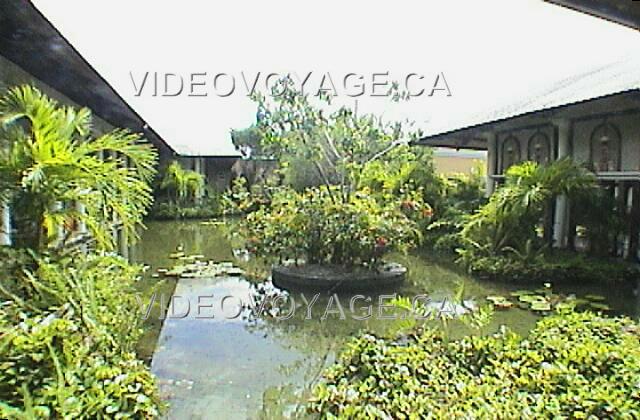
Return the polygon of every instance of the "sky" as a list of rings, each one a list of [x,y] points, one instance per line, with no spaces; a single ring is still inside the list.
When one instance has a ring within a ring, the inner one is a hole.
[[[396,0],[392,2],[328,0],[321,2],[281,1],[255,2],[236,0],[232,2],[145,0],[32,0],[35,5],[125,99],[177,152],[195,155],[228,155],[234,153],[229,130],[248,127],[255,120],[256,108],[246,93],[257,78],[256,86],[264,88],[267,74],[296,74],[301,80],[311,73],[304,87],[313,95],[321,85],[330,88],[329,77],[336,88],[337,104],[357,105],[359,112],[372,112],[388,120],[410,120],[430,134],[472,115],[506,104],[567,77],[639,54],[639,33],[631,29],[537,0],[507,0],[423,2]],[[384,92],[384,88],[372,83],[396,80],[403,86],[408,74],[412,92],[426,91],[408,101],[396,102],[370,94]],[[362,89],[353,86],[356,81],[364,84],[365,94],[355,97]],[[159,80],[158,94],[154,96],[154,76]],[[344,77],[352,72],[351,84],[344,85]],[[438,90],[429,95],[439,74]],[[179,93],[179,79],[182,78],[183,90]],[[162,88],[166,77],[168,89]]]

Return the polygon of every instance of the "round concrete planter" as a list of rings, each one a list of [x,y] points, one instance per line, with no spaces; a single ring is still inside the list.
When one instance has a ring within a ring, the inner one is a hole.
[[[389,264],[377,271],[372,271],[360,268],[349,269],[341,266],[329,265],[318,265],[310,264],[301,266],[276,266],[272,268],[272,278],[273,284],[282,289],[290,290],[307,289],[327,291],[366,291],[378,289],[391,289],[401,285],[405,279],[406,273],[406,268],[397,264]]]

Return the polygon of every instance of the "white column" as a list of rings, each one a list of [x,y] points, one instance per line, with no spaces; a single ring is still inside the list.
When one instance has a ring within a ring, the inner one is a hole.
[[[554,229],[553,233],[554,247],[559,248],[567,247],[569,208],[567,197],[563,195],[556,198],[556,202],[554,218]],[[562,119],[554,122],[558,130],[558,151],[557,160],[570,156],[570,120]]]
[[[0,233],[0,246],[9,246],[12,244],[11,231],[11,216],[10,207],[6,204],[2,204],[1,207]]]
[[[494,193],[495,187],[495,180],[493,177],[496,173],[497,149],[497,135],[493,131],[484,135],[487,140],[487,158],[486,191],[487,197]]]

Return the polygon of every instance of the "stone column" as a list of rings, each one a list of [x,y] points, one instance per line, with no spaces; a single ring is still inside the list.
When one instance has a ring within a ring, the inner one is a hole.
[[[569,205],[568,200],[566,196],[560,196],[556,198],[556,202],[554,218],[554,247],[559,248],[564,248],[567,244],[568,229]],[[563,119],[554,122],[558,131],[558,151],[557,160],[570,156],[570,120]]]
[[[496,170],[497,166],[496,164],[498,155],[497,154],[497,136],[495,132],[485,133],[485,137],[487,140],[487,159],[486,192],[487,196],[490,196],[495,190],[495,180],[492,176],[496,175]]]
[[[1,204],[0,225],[0,246],[9,246],[12,244],[11,231],[11,215],[10,208],[8,204]]]

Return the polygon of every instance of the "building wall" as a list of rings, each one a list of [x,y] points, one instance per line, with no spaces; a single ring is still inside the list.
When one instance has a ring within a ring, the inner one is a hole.
[[[605,122],[616,128],[611,132],[619,131],[620,139],[619,164],[621,171],[640,171],[640,112],[633,114],[608,116],[606,120],[600,115],[594,118],[580,118],[571,122],[571,155],[575,161],[587,164],[591,164],[591,148],[593,132]],[[509,138],[516,138],[520,148],[520,161],[529,160],[528,149],[529,141],[534,134],[539,131],[547,135],[551,142],[551,151],[552,159],[556,159],[557,151],[557,141],[554,127],[550,120],[549,124],[533,128],[517,129],[497,133],[497,167],[496,172],[502,175],[505,141]]]
[[[240,158],[226,157],[190,157],[181,156],[176,159],[184,169],[196,171],[204,175],[207,185],[216,191],[221,192],[226,191],[231,185],[232,181],[235,176],[232,170],[233,166]]]
[[[556,155],[556,150],[554,138],[554,128],[550,125],[541,125],[541,126],[518,129],[497,133],[497,170],[499,174],[503,174],[504,164],[503,158],[504,156],[503,149],[505,145],[505,141],[509,139],[515,139],[519,146],[520,154],[519,161],[529,160],[529,144],[533,136],[540,133],[548,138],[550,146],[550,155],[551,159],[554,159]]]
[[[633,115],[615,116],[609,117],[606,121],[619,130],[621,139],[620,161],[621,171],[640,171],[640,113]],[[604,122],[604,118],[594,118],[592,119],[580,120],[573,123],[573,156],[576,161],[588,163],[590,159],[591,139],[594,130]]]
[[[483,164],[484,159],[458,157],[442,156],[434,156],[434,162],[435,168],[437,173],[445,175],[449,174],[460,173],[468,174],[472,173],[474,169]]]
[[[592,109],[573,118],[555,119],[551,117],[534,127],[518,127],[490,133],[488,139],[495,138],[495,147],[489,142],[489,156],[495,156],[496,169],[491,180],[501,182],[501,177],[504,173],[505,159],[504,148],[508,141],[512,141],[520,147],[519,161],[530,160],[528,152],[529,141],[535,133],[544,133],[551,141],[551,159],[557,159],[563,149],[574,161],[584,164],[595,172],[601,185],[616,201],[616,211],[620,212],[625,226],[612,233],[612,244],[596,244],[603,247],[613,256],[623,257],[635,261],[640,259],[640,108],[627,107],[618,112],[610,111],[606,103],[595,102]],[[553,207],[553,214],[545,217],[545,236],[552,239],[555,247],[569,247],[575,249],[588,249],[594,245],[579,236],[575,223],[576,211],[565,197],[561,196],[556,198]],[[565,115],[577,115],[570,108]],[[488,187],[488,193],[492,192],[493,181]],[[515,121],[509,121],[510,126],[514,126]],[[488,160],[488,169],[492,161]]]

